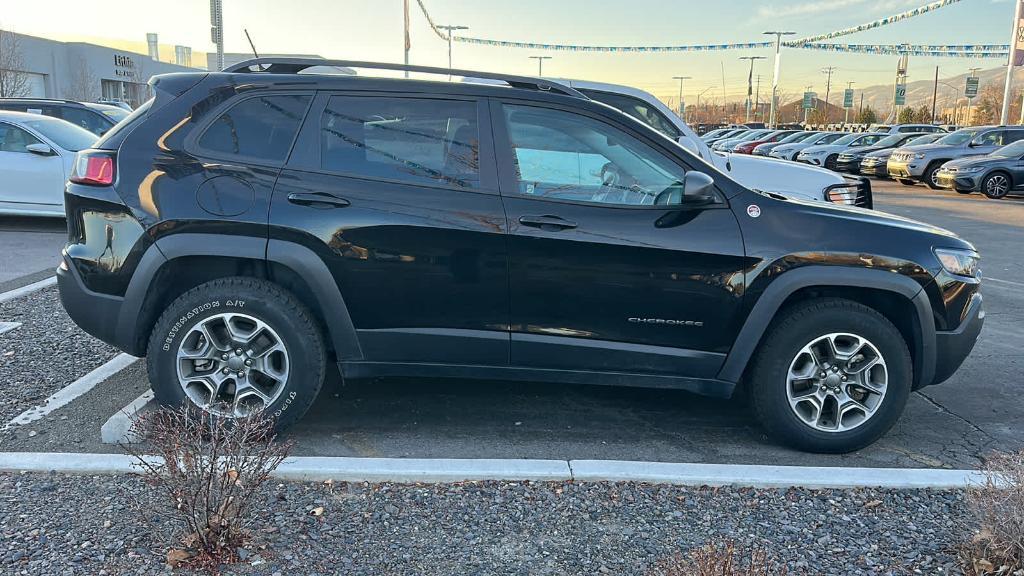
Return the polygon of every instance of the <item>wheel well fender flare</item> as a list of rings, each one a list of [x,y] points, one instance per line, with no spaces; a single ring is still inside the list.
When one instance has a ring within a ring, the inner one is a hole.
[[[118,333],[128,335],[137,341],[143,318],[143,307],[152,282],[164,265],[178,258],[197,256],[227,257],[277,263],[290,269],[308,284],[323,315],[323,324],[339,359],[356,360],[363,358],[358,338],[347,306],[333,277],[323,260],[310,249],[297,243],[250,236],[191,233],[178,233],[160,238],[144,253],[127,288],[117,321]],[[122,346],[137,354],[144,353],[144,343],[141,349],[136,343],[125,341]]]
[[[927,385],[934,377],[936,358],[936,345],[934,320],[927,294],[919,283],[909,277],[878,269],[829,266],[808,266],[785,272],[772,281],[757,300],[746,319],[718,375],[719,379],[738,383],[763,336],[789,296],[804,288],[827,287],[861,288],[891,292],[906,298],[912,305],[916,323],[916,342],[907,342],[914,353],[915,386]]]

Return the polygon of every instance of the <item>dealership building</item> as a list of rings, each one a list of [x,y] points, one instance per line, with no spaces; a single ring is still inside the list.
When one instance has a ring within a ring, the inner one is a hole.
[[[22,62],[20,73],[27,78],[27,92],[20,95],[28,97],[58,98],[83,101],[111,100],[129,102],[134,108],[150,97],[147,81],[156,74],[197,70],[190,66],[191,53],[187,48],[176,47],[176,58],[181,64],[175,64],[155,60],[152,56],[89,43],[65,42],[18,34],[17,39]]]

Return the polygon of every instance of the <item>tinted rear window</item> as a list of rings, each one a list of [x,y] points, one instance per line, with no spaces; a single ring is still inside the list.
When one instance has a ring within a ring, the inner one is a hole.
[[[230,108],[209,126],[199,140],[198,144],[204,151],[233,156],[277,162],[285,160],[306,111],[311,97],[307,95],[268,95],[246,99]]]
[[[479,137],[476,102],[465,101],[347,96],[333,96],[321,116],[320,129],[321,167],[326,170],[366,177],[471,188],[479,188]]]

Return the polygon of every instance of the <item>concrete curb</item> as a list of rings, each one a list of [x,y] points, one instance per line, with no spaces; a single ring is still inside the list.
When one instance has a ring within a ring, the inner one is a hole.
[[[154,397],[152,390],[147,390],[133,401],[111,416],[100,428],[101,440],[104,444],[122,444],[134,443],[139,440],[131,433],[134,422],[141,413],[151,408],[151,402]]]
[[[580,482],[623,481],[694,486],[725,486],[763,488],[830,488],[961,489],[982,484],[985,478],[980,472],[968,470],[899,469],[700,464],[584,460],[445,459],[294,457],[287,459],[273,475],[280,480],[422,483],[438,483],[479,480],[534,481],[576,481]],[[51,472],[92,475],[138,473],[130,456],[114,454],[33,453],[0,452],[0,472]]]
[[[54,285],[57,281],[56,276],[50,277],[6,292],[0,293],[0,304],[4,303],[9,301],[26,295],[41,289]]]
[[[585,482],[608,481],[631,481],[658,484],[725,486],[768,488],[851,488],[868,487],[902,489],[928,488],[933,489],[956,489],[984,483],[985,476],[978,471],[968,470],[880,468],[820,467],[757,465],[698,464],[589,460],[570,460],[574,480]]]

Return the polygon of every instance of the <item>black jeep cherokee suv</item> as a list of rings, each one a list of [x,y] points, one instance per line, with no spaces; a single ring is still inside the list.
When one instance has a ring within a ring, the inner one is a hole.
[[[66,192],[69,237],[58,274],[63,305],[82,329],[133,355],[147,356],[150,381],[160,403],[189,402],[226,417],[267,408],[283,427],[302,417],[319,392],[330,361],[348,378],[394,375],[515,379],[676,388],[727,398],[742,385],[759,420],[779,438],[804,450],[839,452],[862,448],[883,434],[897,420],[912,389],[944,381],[958,368],[976,341],[984,319],[975,248],[949,232],[896,216],[769,195],[746,189],[649,127],[570,88],[546,80],[458,71],[454,74],[504,81],[503,85],[298,73],[322,65],[402,69],[397,65],[291,59],[244,62],[221,73],[172,74],[153,79],[154,98],[80,156]],[[446,75],[448,70],[413,68]]]

